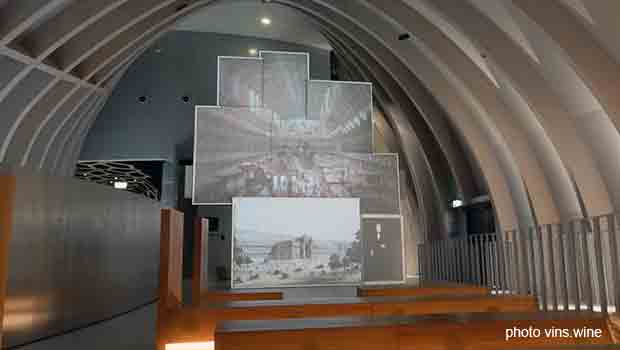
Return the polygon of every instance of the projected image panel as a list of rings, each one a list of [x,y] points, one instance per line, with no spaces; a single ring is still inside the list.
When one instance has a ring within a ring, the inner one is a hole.
[[[362,257],[361,228],[358,199],[329,198],[233,198],[233,239],[232,284],[233,288],[251,288],[348,284],[360,284],[362,271]]]
[[[261,109],[241,108],[196,107],[194,167],[194,189],[193,202],[203,204],[230,203],[232,197],[236,195],[245,196],[270,195],[262,192],[265,175],[260,173],[260,169],[264,168],[264,162],[269,161],[270,145],[271,112]]]
[[[400,217],[393,218],[362,218],[362,224],[364,255],[364,267],[363,278],[365,282],[400,282],[404,280],[403,257],[402,222]]]
[[[368,83],[325,81],[308,81],[308,119],[319,122],[320,128],[321,142],[334,151],[372,153],[372,85]]]
[[[263,92],[264,96],[263,99],[264,107],[273,111],[276,119],[305,119],[306,115],[306,83],[309,78],[309,55],[305,53],[261,51],[260,56],[263,60],[263,75],[264,79]]]
[[[218,58],[218,105],[228,107],[262,107],[263,82],[263,66],[262,59],[258,58],[240,57],[228,57],[222,56]]]

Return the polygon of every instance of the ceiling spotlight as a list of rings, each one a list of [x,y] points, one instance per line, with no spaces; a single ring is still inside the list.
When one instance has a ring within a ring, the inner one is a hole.
[[[190,97],[186,95],[182,97],[183,102],[188,103],[190,101]]]
[[[254,48],[250,48],[248,51],[248,53],[252,56],[256,56],[258,54],[258,50]]]
[[[405,40],[409,39],[412,36],[408,33],[403,33],[398,36],[398,40],[402,41]]]
[[[452,204],[452,208],[457,208],[463,206],[463,204],[464,204],[462,200],[456,199],[457,200],[453,200],[451,204]]]
[[[270,18],[266,17],[262,17],[260,20],[261,24],[266,25],[270,25],[272,22]]]
[[[128,183],[124,181],[118,181],[114,182],[114,188],[117,189],[127,189],[128,185]]]

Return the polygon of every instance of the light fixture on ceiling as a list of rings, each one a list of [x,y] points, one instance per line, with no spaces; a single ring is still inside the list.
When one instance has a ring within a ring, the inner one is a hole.
[[[255,48],[250,48],[248,51],[248,53],[252,56],[256,56],[258,54],[258,50]]]
[[[408,33],[403,33],[399,35],[398,38],[399,41],[407,40],[411,38],[411,35]]]
[[[114,182],[114,188],[116,189],[120,189],[124,190],[127,189],[128,185],[129,184],[125,181],[118,181]]]
[[[260,19],[260,23],[266,26],[271,25],[272,21],[269,17],[263,17]]]
[[[452,201],[452,208],[457,208],[463,206],[463,201],[458,199]]]

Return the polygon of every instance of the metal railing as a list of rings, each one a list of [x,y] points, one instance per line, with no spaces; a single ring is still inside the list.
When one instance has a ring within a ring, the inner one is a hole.
[[[510,231],[499,234],[489,234],[471,235],[466,238],[433,241],[418,245],[421,278],[426,281],[445,281],[487,286],[494,294],[509,294],[536,295],[542,310],[588,310],[610,312],[620,311],[620,275],[619,256],[620,226],[615,214],[579,219],[562,224],[550,224],[519,231]]]

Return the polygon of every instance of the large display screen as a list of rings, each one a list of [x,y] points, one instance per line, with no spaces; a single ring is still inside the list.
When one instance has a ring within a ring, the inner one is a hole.
[[[233,198],[233,205],[232,284],[233,288],[265,288],[270,287],[351,284],[361,283],[363,251],[359,199],[352,198]]]
[[[274,112],[278,119],[305,119],[306,111],[306,83],[309,78],[309,57],[308,53],[292,52],[260,51],[260,56],[263,61],[263,80],[264,103],[263,107],[267,108]]]
[[[263,85],[263,63],[261,58],[219,56],[218,59],[218,106],[241,107],[262,107]]]

